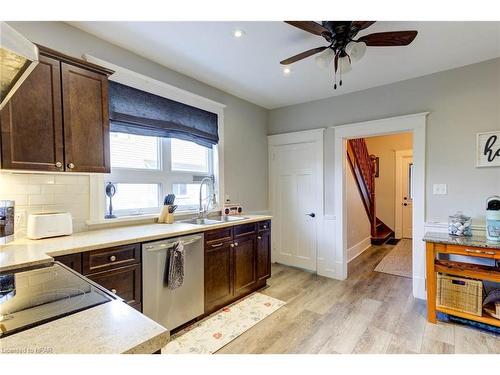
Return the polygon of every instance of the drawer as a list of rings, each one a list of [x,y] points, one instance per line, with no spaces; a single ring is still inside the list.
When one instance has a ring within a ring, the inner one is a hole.
[[[141,261],[141,257],[140,244],[132,244],[92,251],[83,253],[83,275],[99,272],[125,266],[138,263]]]
[[[474,247],[470,247],[457,245],[446,245],[446,253],[477,257],[493,259],[500,259],[500,251],[494,249]]]
[[[270,230],[271,226],[271,221],[269,220],[265,221],[262,221],[257,223],[258,227],[258,231],[266,231]]]
[[[233,228],[231,227],[224,228],[213,230],[205,232],[204,239],[205,237],[205,248],[211,248],[214,244],[216,245],[230,241],[232,241],[233,235]]]
[[[237,238],[254,234],[256,233],[256,223],[251,223],[249,224],[245,224],[239,225],[234,227],[234,238]]]
[[[127,266],[111,270],[88,275],[86,276],[93,281],[102,286],[126,301],[130,305],[137,309],[136,305],[140,304],[142,295],[141,270],[141,264],[137,264],[135,265]]]
[[[60,256],[56,256],[54,259],[59,262],[79,273],[82,273],[82,255],[81,253],[77,253],[75,254],[71,254]]]

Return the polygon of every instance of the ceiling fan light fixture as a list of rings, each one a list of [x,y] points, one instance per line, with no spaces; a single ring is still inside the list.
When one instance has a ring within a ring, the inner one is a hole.
[[[353,62],[354,61],[358,61],[365,55],[366,51],[366,43],[362,42],[357,42],[351,41],[346,45],[345,52],[349,55]]]
[[[351,63],[348,55],[343,57],[340,57],[338,61],[338,70],[341,75],[345,74],[351,71],[352,69]]]
[[[329,67],[329,66],[332,62],[335,55],[335,53],[332,48],[328,48],[315,57],[315,61],[318,66],[325,69]]]
[[[283,69],[283,73],[284,75],[288,75],[292,72],[291,71],[290,67],[286,66]]]

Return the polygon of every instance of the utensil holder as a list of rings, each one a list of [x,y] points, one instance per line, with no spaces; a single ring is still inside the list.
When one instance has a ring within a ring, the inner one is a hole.
[[[158,220],[158,223],[163,223],[170,224],[174,223],[174,214],[169,212],[171,206],[169,205],[164,205],[161,210]]]
[[[168,224],[170,224],[174,223],[174,214],[172,213],[167,213],[166,217],[164,222]]]

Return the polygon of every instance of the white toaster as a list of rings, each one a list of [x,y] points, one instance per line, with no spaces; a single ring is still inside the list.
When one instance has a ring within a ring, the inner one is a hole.
[[[30,239],[39,239],[58,236],[69,235],[73,234],[72,218],[71,214],[66,212],[53,212],[49,213],[44,213],[30,214],[28,218],[27,229],[27,237]]]

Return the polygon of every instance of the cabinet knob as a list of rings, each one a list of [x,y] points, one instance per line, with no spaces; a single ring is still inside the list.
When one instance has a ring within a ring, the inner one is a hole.
[[[117,257],[116,259],[116,256],[113,255],[109,257],[109,260],[112,262],[116,261]]]
[[[109,290],[114,294],[118,293],[117,292],[117,291],[118,290],[114,289]]]
[[[261,236],[257,236],[257,239],[260,240],[263,238]]]
[[[70,163],[66,166],[70,169],[74,169],[75,168],[75,164],[74,163]]]
[[[63,166],[62,162],[58,161],[55,163],[55,167],[60,168]]]
[[[238,242],[235,242],[234,245],[237,246],[238,246]]]
[[[263,229],[267,229],[267,225],[263,225]]]
[[[235,246],[235,244],[231,243],[230,246],[232,248],[236,247]]]

